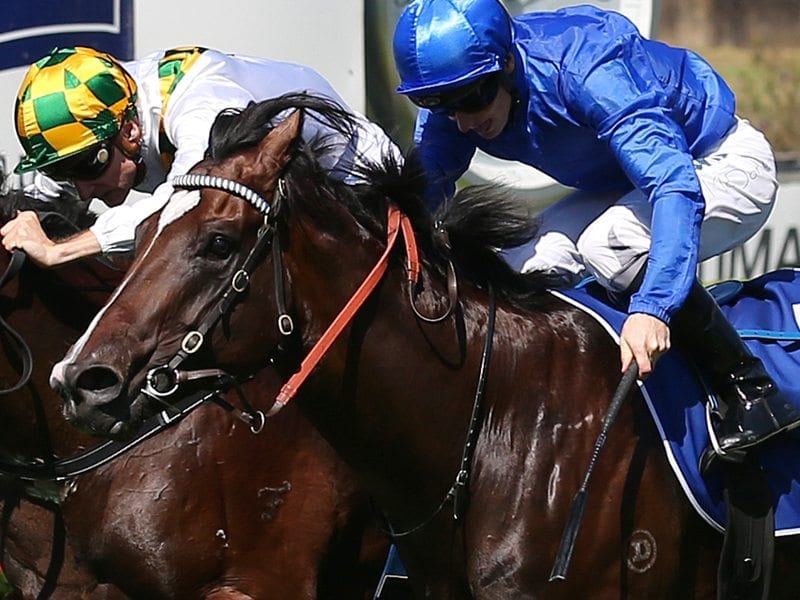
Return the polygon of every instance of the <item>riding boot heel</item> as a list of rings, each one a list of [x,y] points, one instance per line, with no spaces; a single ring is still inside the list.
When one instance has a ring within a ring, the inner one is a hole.
[[[745,451],[779,434],[800,426],[800,413],[781,393],[759,358],[753,355],[727,320],[714,299],[697,280],[693,285],[683,307],[673,317],[671,325],[677,345],[687,352],[709,379],[720,400],[719,412],[722,417],[713,424],[716,441],[712,445],[721,458],[740,461]]]
[[[766,372],[760,360],[755,357],[750,357],[734,369],[731,375],[732,381],[723,400],[727,405],[727,413],[717,427],[717,437],[720,448],[724,451],[745,450],[781,433],[800,426],[800,412],[781,394],[772,380]]]

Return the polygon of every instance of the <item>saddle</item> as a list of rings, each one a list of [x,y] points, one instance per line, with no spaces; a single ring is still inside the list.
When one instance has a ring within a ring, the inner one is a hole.
[[[795,535],[800,529],[800,434],[793,432],[761,446],[741,465],[719,465],[706,474],[700,470],[700,459],[709,442],[710,421],[706,406],[715,407],[717,400],[697,369],[673,348],[662,357],[653,373],[641,388],[642,395],[655,422],[670,464],[690,503],[704,520],[725,535],[719,571],[718,597],[727,599],[764,598],[768,597],[774,535]],[[796,406],[800,406],[800,380],[794,375],[800,371],[800,270],[787,269],[773,272],[747,282],[726,282],[711,289],[724,313],[753,353],[759,357],[782,391]],[[592,315],[616,341],[626,315],[609,305],[605,291],[596,283],[589,281],[576,288],[552,293]]]

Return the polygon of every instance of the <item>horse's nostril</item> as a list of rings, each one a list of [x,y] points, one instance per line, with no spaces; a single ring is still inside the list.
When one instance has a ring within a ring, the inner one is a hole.
[[[78,377],[76,381],[76,387],[81,390],[92,391],[101,391],[115,386],[119,383],[119,379],[116,373],[112,370],[106,367],[100,366],[95,366],[84,370]]]

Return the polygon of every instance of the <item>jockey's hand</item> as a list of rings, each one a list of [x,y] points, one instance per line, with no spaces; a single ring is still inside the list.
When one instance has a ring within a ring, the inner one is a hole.
[[[643,380],[650,374],[658,358],[670,348],[670,333],[668,325],[656,317],[643,313],[633,313],[625,320],[620,337],[622,372],[625,372],[633,360],[637,362],[639,369],[639,378]]]
[[[10,251],[16,248],[23,250],[33,262],[40,266],[47,267],[52,267],[85,257],[100,254],[101,250],[100,242],[91,230],[84,230],[67,239],[54,242],[48,238],[42,228],[36,213],[31,211],[18,212],[16,217],[4,225],[0,230],[3,246]]]
[[[20,211],[14,219],[6,223],[0,230],[0,236],[2,236],[2,243],[6,250],[10,251],[16,248],[23,250],[35,263],[41,266],[51,266],[53,263],[51,259],[55,246],[54,242],[48,238],[42,228],[37,214],[32,211]]]

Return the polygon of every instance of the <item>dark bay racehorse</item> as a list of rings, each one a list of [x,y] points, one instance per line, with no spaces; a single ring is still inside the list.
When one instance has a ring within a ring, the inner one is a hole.
[[[47,383],[51,367],[86,327],[125,272],[94,260],[85,260],[54,270],[43,270],[28,264],[0,290],[0,314],[30,345],[34,359],[31,381],[17,392],[0,396],[0,562],[22,598],[246,599],[251,598],[367,598],[376,585],[387,543],[371,526],[371,513],[365,497],[340,459],[296,410],[271,423],[258,435],[213,404],[199,407],[179,422],[100,468],[66,481],[27,482],[2,474],[7,465],[46,464],[99,443],[66,423],[62,414],[63,404]],[[0,364],[0,388],[10,387],[19,379],[21,364],[10,335],[3,328]],[[265,370],[242,387],[254,403],[279,387],[271,370]],[[3,208],[13,215],[16,193],[3,198]],[[0,251],[0,274],[7,268],[10,254]],[[51,213],[43,221],[64,219]]]
[[[322,114],[348,131],[344,116],[320,100],[295,97],[254,105],[239,114],[222,115],[213,129],[210,157],[193,169],[151,230],[126,279],[98,319],[53,372],[53,382],[62,390],[70,419],[101,433],[125,431],[155,409],[152,396],[165,396],[188,372],[215,365],[242,376],[273,363],[285,377],[298,370],[308,378],[287,381],[275,410],[296,392],[303,411],[366,483],[386,517],[420,598],[634,598],[641,599],[714,598],[721,537],[697,517],[673,476],[641,397],[625,404],[598,465],[568,579],[561,582],[547,582],[572,498],[579,487],[611,395],[619,382],[618,349],[594,319],[544,291],[547,280],[512,275],[491,248],[512,245],[529,233],[526,218],[512,219],[511,205],[496,193],[463,194],[444,215],[435,235],[419,199],[422,181],[412,165],[401,170],[390,161],[365,174],[368,184],[348,187],[326,176],[314,161],[321,148],[297,140],[302,119]],[[796,560],[798,543],[784,539],[779,542],[772,598],[796,598],[800,577],[789,561]],[[390,249],[399,229],[410,239],[409,221],[416,235],[422,265],[417,284],[414,245]],[[364,280],[371,286],[344,322],[336,317]],[[477,443],[465,448],[477,396],[483,396]],[[178,360],[180,341],[197,340],[198,332],[205,332],[195,355]],[[469,466],[468,496],[452,495],[459,470]],[[290,315],[295,328],[288,337],[278,332],[279,315]],[[298,110],[273,127],[271,119],[292,105],[312,109]],[[329,339],[326,330],[333,322],[339,335]],[[239,290],[238,301],[230,308],[231,289]]]

